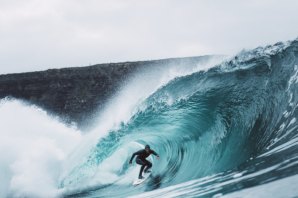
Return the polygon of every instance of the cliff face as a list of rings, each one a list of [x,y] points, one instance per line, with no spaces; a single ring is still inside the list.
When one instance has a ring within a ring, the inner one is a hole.
[[[195,57],[183,58],[167,59],[151,61],[116,63],[94,65],[87,67],[82,67],[59,69],[52,69],[45,71],[15,74],[0,75],[0,99],[7,97],[19,99],[23,100],[41,107],[51,114],[57,115],[68,123],[75,123],[80,129],[88,129],[93,120],[93,118],[110,96],[116,92],[120,85],[134,73],[145,68],[152,68],[160,66],[167,67],[175,64],[179,64],[186,67],[206,61],[212,57],[204,56],[202,57]]]

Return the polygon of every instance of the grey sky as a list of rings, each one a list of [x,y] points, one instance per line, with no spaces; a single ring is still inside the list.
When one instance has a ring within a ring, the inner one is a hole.
[[[248,1],[234,0],[91,0],[0,0],[0,74],[7,73],[32,71],[73,66],[82,66],[99,63],[157,59],[161,58],[189,56],[211,54],[232,54],[244,48],[251,48],[280,41],[290,40],[298,37],[298,0],[252,0]]]

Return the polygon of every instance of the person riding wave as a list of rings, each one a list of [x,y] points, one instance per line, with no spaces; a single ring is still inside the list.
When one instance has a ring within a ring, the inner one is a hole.
[[[144,179],[143,175],[142,177],[143,169],[145,173],[148,173],[152,171],[148,170],[152,167],[152,163],[149,161],[145,159],[152,154],[158,157],[156,158],[159,159],[159,155],[153,150],[151,150],[149,145],[147,145],[146,144],[145,149],[140,150],[134,153],[133,154],[129,162],[131,165],[132,163],[133,158],[137,155],[136,162],[137,164],[141,165],[140,171],[139,174],[139,179]],[[144,169],[145,167],[145,171]]]

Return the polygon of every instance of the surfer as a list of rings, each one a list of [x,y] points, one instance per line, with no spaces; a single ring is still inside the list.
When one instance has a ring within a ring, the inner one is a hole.
[[[149,161],[145,159],[151,154],[155,155],[159,160],[159,155],[153,150],[151,150],[149,145],[147,145],[146,144],[145,149],[140,150],[134,153],[133,154],[129,162],[131,165],[132,163],[133,158],[137,155],[136,162],[137,164],[141,165],[140,171],[139,174],[139,179],[144,179],[144,177],[142,175],[143,171],[143,169],[145,173],[149,173],[152,171],[148,170],[152,167],[152,163]],[[145,167],[145,171],[144,169]]]

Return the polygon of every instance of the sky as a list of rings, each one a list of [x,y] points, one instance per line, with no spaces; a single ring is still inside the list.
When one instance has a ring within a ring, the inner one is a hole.
[[[298,0],[252,0],[248,1],[234,0],[84,0],[0,0],[0,74],[36,71],[54,68],[85,66],[102,63],[148,60],[176,57],[195,56],[211,54],[221,54],[232,55],[243,49],[249,49],[281,41],[292,40],[298,38]]]

